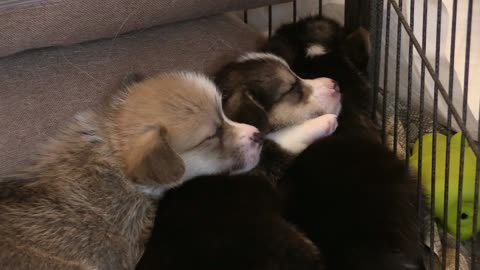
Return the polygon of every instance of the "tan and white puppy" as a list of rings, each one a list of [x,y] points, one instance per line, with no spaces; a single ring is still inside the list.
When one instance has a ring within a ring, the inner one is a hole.
[[[49,142],[34,164],[19,174],[0,178],[0,269],[28,269],[44,270],[69,269],[133,269],[143,251],[145,242],[150,233],[157,202],[154,198],[164,190],[179,185],[189,179],[200,175],[222,173],[233,174],[251,169],[258,163],[261,146],[261,139],[257,129],[251,126],[230,121],[224,116],[220,97],[214,84],[203,76],[192,73],[174,73],[160,75],[132,85],[108,101],[104,109],[81,114],[56,137]]]

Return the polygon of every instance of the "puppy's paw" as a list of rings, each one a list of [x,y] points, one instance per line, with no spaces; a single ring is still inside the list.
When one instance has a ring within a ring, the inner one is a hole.
[[[331,135],[337,128],[338,124],[336,115],[332,114],[327,114],[306,121],[301,124],[287,128],[281,130],[270,134],[266,137],[279,144],[284,149],[290,153],[295,155],[299,154],[311,144],[318,139]]]
[[[306,121],[305,123],[310,132],[311,136],[310,138],[306,138],[307,142],[310,140],[310,143],[318,139],[331,135],[335,131],[338,126],[337,116],[334,114],[326,114],[310,120]]]

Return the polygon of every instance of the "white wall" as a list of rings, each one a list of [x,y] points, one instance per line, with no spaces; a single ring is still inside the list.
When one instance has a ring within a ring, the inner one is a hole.
[[[474,15],[470,63],[469,94],[468,101],[467,128],[473,136],[477,136],[480,99],[480,78],[479,74],[480,66],[480,24],[478,16]],[[458,1],[457,29],[453,85],[453,101],[457,110],[461,115],[463,102],[464,78],[467,13],[468,1]],[[441,83],[448,89],[449,85],[449,80],[452,16],[452,0],[443,0],[441,25],[439,71]],[[438,45],[436,41],[438,0],[428,0],[427,21],[427,33],[426,54],[432,65],[435,66],[435,53]],[[388,56],[389,60],[388,89],[394,91],[395,76],[397,29],[397,18],[392,8],[390,30],[390,44]],[[409,39],[406,32],[402,30],[400,81],[400,92],[402,97],[406,98],[407,88],[408,50]],[[419,91],[421,79],[421,57],[414,52],[413,85],[413,103],[419,104]],[[423,1],[415,1],[414,32],[418,42],[422,44],[423,16]],[[432,111],[434,90],[434,82],[428,72],[426,72],[425,89],[425,104],[427,111]],[[447,117],[447,105],[440,97],[439,108],[439,120],[445,124]],[[410,21],[410,1],[403,1],[407,4],[404,10],[404,14]],[[480,1],[474,0],[474,14],[480,12]],[[385,47],[385,31],[386,25],[384,25],[384,33],[383,44]],[[382,69],[384,58],[384,50],[382,56]],[[459,128],[454,121],[454,127]]]

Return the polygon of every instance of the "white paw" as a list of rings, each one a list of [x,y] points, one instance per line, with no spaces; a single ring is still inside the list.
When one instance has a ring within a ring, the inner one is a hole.
[[[332,134],[336,129],[338,127],[337,116],[333,114],[327,114],[308,120],[303,123],[304,128],[302,136],[303,142],[307,147],[315,141],[322,138],[326,137]]]
[[[308,129],[311,133],[311,137],[309,138],[313,141],[312,142],[316,140],[330,135],[335,131],[338,126],[337,116],[334,114],[326,114],[307,121],[304,123],[306,124]]]
[[[336,115],[332,114],[327,114],[305,121],[304,123],[280,130],[270,134],[267,137],[278,144],[287,151],[293,154],[298,154],[300,153],[315,141],[321,138],[331,135],[337,128],[338,124]]]

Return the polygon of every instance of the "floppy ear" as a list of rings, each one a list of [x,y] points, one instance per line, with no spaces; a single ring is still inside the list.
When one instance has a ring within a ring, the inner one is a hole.
[[[128,73],[122,80],[122,86],[124,87],[128,87],[136,83],[138,83],[144,80],[145,80],[145,76],[143,74],[137,73]]]
[[[133,178],[139,183],[149,185],[153,184],[170,186],[179,184],[185,171],[185,166],[183,161],[179,155],[172,149],[169,143],[167,130],[162,127],[152,127],[133,140],[126,154],[126,169],[127,175]]]
[[[243,102],[242,107],[243,105],[243,112],[240,118],[240,122],[252,125],[257,128],[260,132],[265,133],[270,132],[271,128],[266,110],[254,97],[249,91],[244,93]]]
[[[257,128],[260,132],[265,133],[269,132],[271,129],[266,110],[255,100],[255,98],[247,91],[238,96],[233,98],[226,103],[225,110],[226,115],[232,120],[237,122],[251,125]],[[235,103],[237,104],[232,104],[232,102]]]
[[[364,27],[359,27],[356,31],[352,32],[346,39],[344,46],[345,46],[345,51],[350,60],[353,62],[356,67],[362,71],[366,71],[367,65],[369,60],[371,49],[371,45],[370,40],[369,33]]]

